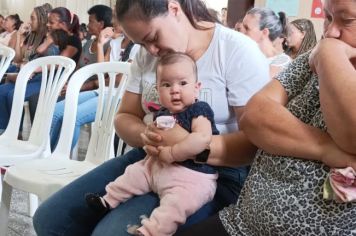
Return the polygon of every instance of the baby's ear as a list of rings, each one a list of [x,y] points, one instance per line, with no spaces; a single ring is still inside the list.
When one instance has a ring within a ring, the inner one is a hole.
[[[195,85],[196,98],[200,97],[199,96],[199,94],[201,87],[201,82],[196,82]]]
[[[199,81],[197,81],[196,84],[197,89],[200,89],[201,87],[201,82]]]

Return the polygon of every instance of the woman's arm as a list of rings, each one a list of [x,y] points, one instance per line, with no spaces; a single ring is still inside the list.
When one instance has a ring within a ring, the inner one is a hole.
[[[48,34],[43,43],[39,45],[37,49],[36,50],[37,53],[40,54],[44,54],[48,48],[53,42],[53,41],[52,37]]]
[[[241,128],[251,142],[260,148],[272,154],[297,157],[310,160],[314,160],[323,162],[327,165],[333,167],[338,167],[355,166],[355,157],[339,149],[327,133],[304,123],[297,118],[284,107],[287,102],[287,96],[285,91],[281,84],[277,80],[273,80],[250,100],[246,106],[246,110],[241,119]]]
[[[109,57],[111,49],[110,45],[106,51],[104,49],[105,44],[109,42],[114,34],[113,29],[112,27],[106,27],[105,29],[101,30],[101,31],[98,37],[97,50],[97,61],[100,62],[109,61]]]
[[[319,149],[318,141],[322,141],[323,131],[305,124],[288,111],[285,107],[287,100],[287,95],[282,85],[276,80],[272,80],[267,86],[250,99],[247,105],[246,110],[241,120],[241,125],[240,127],[250,140],[257,146],[270,153],[275,154],[311,158],[315,160],[319,160]]]
[[[23,54],[23,46],[22,44],[24,40],[24,36],[21,32],[23,31],[19,30],[16,33],[16,38],[15,49],[14,47],[15,53],[14,62],[19,63],[21,63],[23,60],[24,55]],[[25,26],[21,25],[20,29]]]
[[[231,167],[248,165],[251,164],[256,152],[257,148],[250,142],[242,131],[234,131],[236,132],[219,135],[214,135],[211,142],[210,147],[210,154],[208,158],[208,164],[216,166],[231,166]],[[240,123],[240,119],[243,113],[244,113],[245,107],[234,107],[234,110],[238,125]]]
[[[339,147],[350,153],[356,154],[356,110],[352,108],[356,99],[356,71],[355,69],[356,63],[352,64],[351,60],[356,61],[356,49],[337,39],[323,39],[317,46],[310,57],[310,63],[312,67],[318,75],[320,91],[320,101],[321,107],[326,124],[328,128],[328,132]]]
[[[118,135],[129,145],[135,147],[143,147],[144,145],[141,137],[141,133],[145,132],[146,126],[143,121],[143,118],[145,114],[141,107],[141,95],[126,91],[121,101],[119,110],[116,116],[115,121],[115,128]]]
[[[11,36],[11,38],[10,38],[8,46],[11,48],[15,49],[16,45],[17,35],[17,31],[15,31]]]

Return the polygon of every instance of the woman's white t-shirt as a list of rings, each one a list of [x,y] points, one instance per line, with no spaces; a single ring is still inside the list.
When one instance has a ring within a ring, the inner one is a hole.
[[[198,74],[198,79],[202,85],[199,99],[208,103],[212,108],[216,116],[214,116],[218,130],[222,133],[229,133],[238,129],[235,115],[233,107],[245,106],[248,100],[269,81],[269,65],[268,61],[261,51],[256,43],[248,37],[240,33],[227,28],[219,24],[216,24],[214,35],[210,44],[207,50],[197,62]],[[148,115],[144,118],[146,122],[151,119],[149,107],[159,103],[156,88],[156,66],[158,58],[151,56],[143,47],[137,54],[131,68],[131,74],[128,82],[127,91],[142,95],[142,106],[144,110]]]

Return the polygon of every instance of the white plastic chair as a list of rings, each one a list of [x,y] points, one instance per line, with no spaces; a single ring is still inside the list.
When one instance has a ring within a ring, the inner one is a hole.
[[[10,119],[7,128],[0,137],[0,167],[9,166],[21,162],[37,158],[45,157],[50,155],[49,140],[48,140],[52,118],[56,102],[62,88],[75,68],[75,62],[70,58],[59,56],[50,56],[36,59],[27,63],[21,70],[18,75],[15,87],[13,102]],[[41,68],[42,74],[42,81],[38,103],[30,135],[28,141],[18,140],[18,136],[23,110],[26,87],[30,77],[38,68]]]
[[[38,158],[48,157],[50,154],[50,149],[48,141],[51,123],[55,105],[59,94],[64,85],[75,68],[75,62],[67,57],[57,56],[50,56],[36,59],[26,64],[21,70],[18,75],[15,87],[13,102],[10,119],[7,128],[0,137],[0,166],[2,172],[6,171],[7,167],[15,164],[20,163]],[[27,84],[32,73],[38,70],[38,68],[42,68],[42,81],[37,109],[34,121],[28,141],[18,140],[18,135],[24,104],[24,100]],[[0,190],[3,181],[1,180]]]
[[[56,148],[49,158],[27,162],[10,167],[5,174],[4,180],[3,199],[8,199],[2,202],[0,212],[0,232],[5,231],[7,227],[8,217],[12,187],[36,194],[43,201],[52,194],[75,179],[91,170],[100,164],[109,159],[112,151],[113,124],[114,117],[126,85],[127,75],[130,70],[130,64],[126,62],[104,62],[86,66],[80,69],[72,76],[68,86],[66,97],[62,127],[59,140]],[[69,159],[70,152],[77,110],[78,93],[84,81],[96,74],[99,78],[99,93],[97,111],[85,160],[79,161]],[[115,78],[118,73],[124,73],[119,86],[115,89]],[[104,77],[105,73],[109,73],[110,82],[106,92]]]
[[[11,48],[0,44],[0,83],[4,76],[4,75],[8,68],[15,55],[15,51]]]

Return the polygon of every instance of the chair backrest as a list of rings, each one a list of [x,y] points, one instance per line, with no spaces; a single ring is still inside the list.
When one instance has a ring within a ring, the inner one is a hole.
[[[94,124],[92,130],[85,161],[87,161],[97,165],[110,158],[110,153],[112,142],[113,129],[114,121],[114,117],[118,109],[119,103],[125,90],[127,80],[127,76],[130,72],[130,63],[126,62],[103,62],[88,65],[80,69],[74,73],[69,82],[66,97],[62,127],[58,143],[52,157],[68,158],[70,151],[73,135],[77,110],[78,96],[81,87],[87,79],[95,75],[97,76],[99,82],[98,97],[98,102]],[[119,86],[115,87],[116,74],[123,74]],[[109,79],[109,85],[105,87],[105,75],[108,75]]]
[[[15,56],[15,51],[11,48],[0,44],[0,83],[4,76],[4,75],[8,68],[11,62]]]
[[[45,147],[49,146],[48,142],[50,129],[55,106],[59,95],[63,87],[74,70],[76,65],[74,61],[68,57],[58,56],[48,56],[35,59],[27,63],[20,71],[17,77],[13,99],[10,119],[7,127],[3,135],[10,139],[17,139],[19,129],[22,115],[26,89],[29,80],[34,72],[41,72],[42,77],[39,97],[35,115],[29,138],[29,142],[35,145]]]

